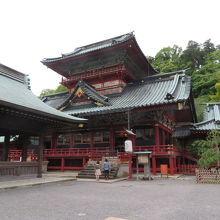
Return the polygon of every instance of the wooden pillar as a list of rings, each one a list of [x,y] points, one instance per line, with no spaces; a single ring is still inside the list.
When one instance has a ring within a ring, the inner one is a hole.
[[[64,172],[65,160],[62,156],[61,161],[61,172]]]
[[[29,141],[29,137],[25,135],[24,137],[23,135],[22,148],[22,162],[28,161],[27,160],[27,150],[29,149],[27,149]]]
[[[90,135],[90,148],[94,148],[94,132],[91,132]]]
[[[42,178],[42,173],[43,157],[43,151],[44,145],[43,147],[44,141],[44,136],[42,135],[40,135],[39,138],[38,154],[38,167],[37,178]]]
[[[53,133],[52,136],[51,143],[51,147],[52,149],[57,147],[56,146],[57,135]]]
[[[174,168],[174,174],[178,173],[177,172],[177,161],[176,157],[173,158]]]
[[[170,167],[169,165],[170,169],[170,175],[174,175],[174,161],[172,157],[169,157],[169,163]]]
[[[154,129],[155,141],[156,149],[159,150],[158,148],[159,148],[160,143],[159,130],[159,125],[157,124],[156,123]]]
[[[154,156],[152,156],[152,171],[153,175],[156,175],[156,157]]]
[[[2,159],[3,161],[7,161],[8,159],[9,148],[10,142],[10,135],[6,135],[4,138],[3,150],[2,155]]]
[[[162,144],[165,145],[166,143],[166,131],[164,130],[162,130]]]
[[[70,134],[70,148],[73,148],[74,146],[74,136],[73,138],[74,134]]]
[[[132,154],[130,154],[129,157],[129,174],[128,178],[131,179],[132,177]]]
[[[115,151],[115,142],[114,131],[112,127],[110,130],[110,147],[113,152]]]

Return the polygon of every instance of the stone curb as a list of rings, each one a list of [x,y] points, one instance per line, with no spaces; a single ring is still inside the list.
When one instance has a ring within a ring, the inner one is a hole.
[[[102,180],[104,179],[99,180],[99,183],[113,183],[121,181],[127,180],[127,178],[117,178],[119,179],[107,180]],[[96,182],[96,180],[94,179],[78,178],[77,177],[77,181],[88,182]]]
[[[14,189],[18,188],[22,188],[35,186],[45,184],[56,183],[61,182],[72,181],[77,179],[75,178],[67,178],[69,179],[65,178],[67,179],[63,179],[51,181],[44,182],[32,183],[20,185],[7,186],[3,187],[5,186],[1,187],[0,185],[0,190]]]

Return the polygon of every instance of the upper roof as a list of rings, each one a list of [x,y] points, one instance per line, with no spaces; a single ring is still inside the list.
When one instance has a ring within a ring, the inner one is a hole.
[[[53,58],[45,58],[41,61],[44,63],[46,63],[62,60],[79,55],[85,54],[86,53],[95,51],[100,50],[104,48],[111,47],[126,41],[134,37],[134,36],[133,32],[130,33],[122,35],[112,38],[95,43],[80,47],[76,48],[75,49],[74,51],[69,53],[64,54],[63,53],[61,57]]]
[[[27,87],[24,82],[18,78],[20,77],[16,77],[16,72],[14,72],[14,76],[5,72],[0,70],[0,105],[6,106],[9,107],[34,113],[39,115],[44,116],[61,121],[68,122],[78,122],[86,120],[84,119],[70,116],[53,108],[49,106],[44,103],[33,94]],[[21,73],[18,74],[22,76]],[[25,77],[24,73],[23,77]]]
[[[132,31],[131,33],[126,34],[116,37],[95,43],[81,47],[76,48],[73,52],[66,54],[62,54],[62,57],[52,58],[46,58],[42,60],[42,63],[53,70],[67,78],[68,78],[74,75],[79,75],[93,71],[92,72],[96,71],[101,68],[101,69],[110,67],[122,64],[128,68],[131,73],[138,79],[146,76],[155,74],[156,72],[148,61],[146,57],[143,53],[138,44]]]
[[[195,123],[193,128],[191,129],[194,130],[198,131],[202,130],[204,131],[207,130],[211,130],[215,129],[220,130],[220,103],[218,102],[214,103],[206,103],[206,106],[203,113],[203,119],[205,120],[199,123]]]
[[[191,80],[189,76],[185,74],[185,71],[177,71],[179,72],[164,74],[159,74],[152,76],[147,77],[141,80],[127,85],[122,93],[112,95],[108,95],[108,101],[109,105],[99,106],[95,106],[91,104],[80,105],[76,107],[72,106],[66,108],[64,112],[73,115],[89,115],[106,114],[116,112],[121,112],[136,108],[151,106],[163,105],[175,103],[182,102],[186,101],[190,96],[191,86]],[[46,96],[45,104],[46,103],[54,107],[57,107],[66,100],[68,99],[68,95],[63,93],[59,97],[59,94],[50,96]]]

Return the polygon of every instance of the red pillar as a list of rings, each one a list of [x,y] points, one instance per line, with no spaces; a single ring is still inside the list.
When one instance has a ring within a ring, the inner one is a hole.
[[[177,172],[177,162],[176,158],[177,157],[173,158],[174,168],[174,174],[178,173]]]
[[[174,161],[172,157],[169,157],[170,173],[170,175],[174,175]]]
[[[164,130],[162,130],[162,142],[164,146],[166,143],[166,131]]]
[[[156,149],[159,150],[160,141],[159,137],[160,139],[159,134],[159,125],[157,124],[156,123],[154,129],[155,141]]]
[[[63,156],[61,159],[61,172],[64,172],[64,164],[65,162]]]
[[[156,175],[156,157],[154,156],[152,156],[152,171],[153,175]]]
[[[129,157],[129,173],[128,178],[131,179],[132,177],[132,154],[130,154]]]
[[[180,169],[181,165],[181,158],[179,156],[177,159],[177,164],[178,172],[180,172],[180,171],[181,167]]]

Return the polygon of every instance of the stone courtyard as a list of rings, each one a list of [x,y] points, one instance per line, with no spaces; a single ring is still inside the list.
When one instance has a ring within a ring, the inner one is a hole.
[[[41,185],[30,187],[5,190],[0,190],[0,205],[1,220],[9,220],[13,219],[20,220],[42,220],[46,219],[61,220],[111,220],[123,219],[130,220],[144,220],[149,219],[153,220],[162,219],[194,220],[201,219],[219,219],[220,213],[219,205],[220,203],[220,194],[219,185],[205,184],[195,184],[195,177],[185,176],[176,179],[156,178],[152,181],[137,181],[135,180],[110,183],[84,182],[78,181],[71,181]]]

